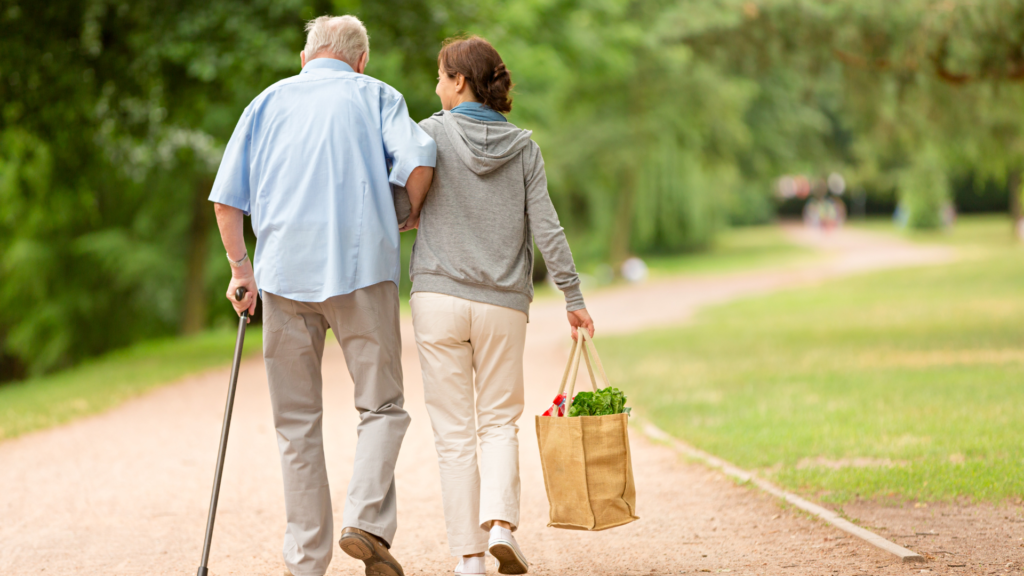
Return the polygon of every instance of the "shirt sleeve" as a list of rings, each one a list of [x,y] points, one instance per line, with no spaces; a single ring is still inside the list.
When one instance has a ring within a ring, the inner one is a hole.
[[[234,207],[243,211],[246,215],[250,215],[250,156],[253,121],[252,104],[243,113],[226,147],[209,197],[210,201]]]
[[[396,90],[386,87],[381,94],[381,116],[383,141],[386,153],[392,164],[392,168],[389,179],[392,184],[398,186],[405,186],[410,173],[418,166],[434,167],[436,163],[436,145],[432,138],[410,118],[404,98]]]

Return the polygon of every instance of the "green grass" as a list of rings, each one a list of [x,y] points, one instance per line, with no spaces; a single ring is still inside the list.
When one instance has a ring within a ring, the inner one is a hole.
[[[25,433],[58,425],[79,417],[104,411],[153,388],[209,368],[230,364],[235,344],[236,330],[211,331],[193,337],[164,339],[147,342],[110,354],[60,373],[17,383],[0,386],[0,440],[9,439]],[[245,348],[247,356],[262,348],[262,333],[258,326],[247,330]]]
[[[756,469],[785,486],[828,501],[841,502],[855,498],[929,500],[965,498],[992,501],[1024,496],[1024,385],[1024,250],[1010,242],[1005,218],[964,218],[954,232],[914,237],[958,246],[964,257],[954,264],[886,272],[834,281],[824,285],[740,301],[701,311],[692,325],[622,338],[605,338],[602,348],[613,380],[623,387],[639,412],[673,435],[749,469]]]
[[[814,258],[814,250],[796,245],[790,241],[779,227],[770,225],[726,229],[720,236],[711,249],[705,252],[677,255],[644,257],[652,277],[698,274],[721,273],[795,264]]]
[[[903,238],[916,242],[946,244],[968,249],[972,251],[1012,248],[1015,243],[1010,220],[1007,214],[986,214],[963,216],[952,229],[941,229],[929,231],[918,231],[902,229],[896,226],[890,218],[873,218],[850,222],[847,226],[860,230],[896,234]]]

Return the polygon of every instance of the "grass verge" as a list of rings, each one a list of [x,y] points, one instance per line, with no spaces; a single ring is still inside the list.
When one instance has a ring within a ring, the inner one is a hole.
[[[12,384],[0,386],[0,440],[10,439],[29,432],[55,426],[79,417],[104,411],[155,387],[206,369],[230,364],[235,344],[236,330],[217,330],[186,338],[171,338],[146,342],[104,356],[60,373]],[[262,332],[257,325],[247,331],[245,348],[247,356],[262,348]]]
[[[1024,495],[1024,443],[1020,442],[1021,408],[1024,404],[1024,249],[1011,242],[1005,219],[964,218],[952,233],[923,236],[925,240],[956,245],[966,256],[955,264],[877,273],[704,309],[691,325],[604,341],[605,363],[639,409],[665,431],[748,469],[756,469],[785,487],[839,503],[856,498],[931,500],[966,498],[993,501]]]
[[[816,256],[813,249],[794,244],[778,225],[767,225],[735,228],[724,230],[709,251],[679,255],[653,256],[645,258],[652,277],[733,272],[790,265],[808,261]]]

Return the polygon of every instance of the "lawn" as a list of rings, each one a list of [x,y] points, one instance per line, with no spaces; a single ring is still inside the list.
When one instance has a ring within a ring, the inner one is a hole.
[[[653,256],[644,258],[654,278],[678,275],[721,273],[790,265],[806,262],[816,257],[815,250],[792,243],[778,225],[767,225],[725,229],[708,251],[677,255]]]
[[[949,229],[940,229],[933,231],[912,231],[897,227],[890,218],[881,218],[875,217],[864,220],[851,221],[847,226],[860,230],[893,234],[914,242],[951,245],[967,250],[971,253],[980,252],[987,253],[993,250],[1005,250],[1015,248],[1012,239],[1012,228],[1008,217],[1003,214],[990,214],[986,215],[972,215],[961,217],[955,226]]]
[[[1024,495],[1024,444],[1021,437],[1024,391],[1024,249],[1012,243],[1005,218],[964,218],[952,233],[926,235],[917,239],[954,244],[964,257],[954,264],[877,273],[704,309],[690,325],[603,341],[606,364],[639,413],[675,436],[748,469],[754,469],[785,486],[827,501],[841,502],[860,497],[885,500],[943,500],[960,498],[993,501]]]
[[[790,240],[778,225],[762,225],[758,226],[728,228],[720,232],[713,245],[706,251],[659,255],[643,255],[643,259],[648,268],[649,278],[656,279],[684,275],[720,274],[774,267],[785,267],[806,263],[822,256],[814,250],[797,244]],[[625,283],[622,279],[614,280],[611,268],[601,259],[589,259],[574,250],[574,255],[581,278],[583,291],[587,294],[615,283]],[[562,294],[551,284],[546,282],[535,284],[535,300],[562,299]],[[575,246],[576,242],[570,237],[570,245]]]
[[[25,433],[57,425],[85,415],[98,413],[158,386],[213,367],[230,365],[237,331],[230,329],[211,331],[192,337],[150,341],[110,354],[60,373],[0,387],[0,440],[9,439]],[[257,325],[247,331],[245,349],[247,356],[262,349],[262,332]]]

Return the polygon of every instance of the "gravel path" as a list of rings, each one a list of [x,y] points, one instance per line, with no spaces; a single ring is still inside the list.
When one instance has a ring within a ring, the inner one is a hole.
[[[228,371],[224,368],[192,377],[129,402],[104,414],[0,444],[0,575],[16,574],[194,574],[200,554]],[[547,529],[547,507],[531,416],[548,407],[570,347],[561,304],[551,300],[534,306],[527,344],[527,414],[522,421],[523,522],[518,535],[535,574],[625,575],[730,572],[741,574],[902,574],[923,569],[898,565],[893,557],[791,509],[753,489],[736,485],[718,473],[681,460],[673,451],[649,442],[635,429],[631,438],[641,521],[599,534]],[[822,238],[792,228],[794,238],[822,246],[830,255],[821,261],[784,269],[671,280],[589,294],[588,303],[601,335],[684,321],[699,306],[873,269],[943,261],[951,254],[861,233],[845,232]],[[278,458],[262,361],[256,357],[243,363],[210,567],[213,574],[283,574],[280,552],[284,518]],[[403,324],[407,406],[414,418],[398,464],[400,527],[393,551],[409,574],[448,574],[455,563],[447,554],[436,461],[409,320]],[[357,415],[351,404],[352,386],[337,346],[329,345],[325,358],[325,443],[335,505],[341,505],[353,455]],[[328,574],[362,574],[361,565],[337,550]]]

